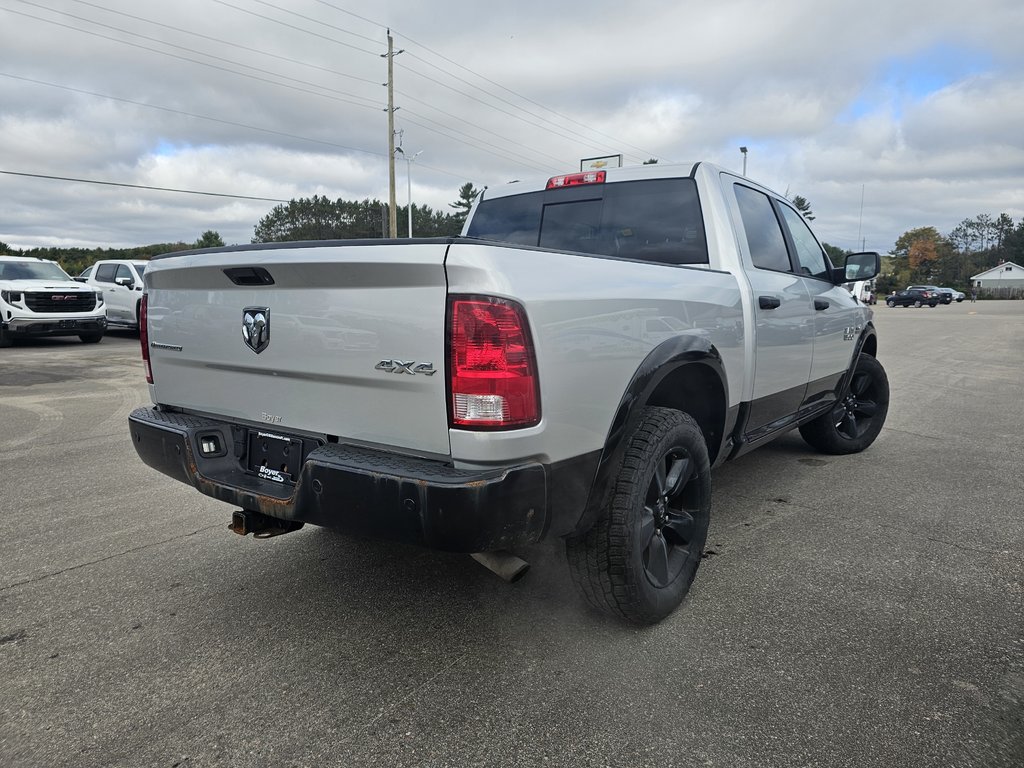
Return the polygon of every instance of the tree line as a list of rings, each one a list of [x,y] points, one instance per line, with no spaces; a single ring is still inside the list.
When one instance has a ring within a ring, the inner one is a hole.
[[[971,277],[1005,262],[1024,264],[1024,217],[1016,224],[1008,214],[1002,213],[997,216],[982,214],[963,220],[944,236],[934,227],[921,227],[909,230],[898,238],[877,282],[878,290],[886,293],[904,288],[909,284],[929,284],[952,287],[969,293]]]

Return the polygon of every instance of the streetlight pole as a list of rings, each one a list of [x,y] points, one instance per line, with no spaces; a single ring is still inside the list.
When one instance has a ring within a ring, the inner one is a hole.
[[[408,236],[410,240],[413,235],[413,212],[411,196],[411,164],[422,152],[422,150],[410,156],[403,150],[401,146],[395,147],[395,153],[401,153],[407,164],[407,190],[408,212]]]
[[[746,146],[742,146],[739,148],[742,154],[743,163],[742,168],[742,175],[745,177],[747,173],[747,157],[748,149]]]

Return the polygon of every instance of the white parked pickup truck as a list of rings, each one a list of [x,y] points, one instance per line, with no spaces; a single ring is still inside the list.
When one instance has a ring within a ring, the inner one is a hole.
[[[810,446],[835,455],[860,451],[874,442],[886,417],[889,393],[869,309],[855,299],[842,283],[873,278],[879,268],[878,253],[854,254],[833,266],[800,213],[785,198],[717,166],[700,163],[576,173],[488,189],[479,198],[460,238],[283,243],[189,251],[154,258],[147,270],[140,336],[153,405],[130,414],[130,433],[145,463],[235,507],[232,529],[267,536],[314,524],[471,553],[506,576],[519,571],[511,550],[547,537],[563,538],[575,579],[589,603],[630,621],[647,624],[664,618],[683,600],[700,562],[710,519],[711,469],[797,427]]]
[[[139,312],[144,286],[144,273],[150,261],[144,260],[102,260],[96,262],[75,279],[85,283],[103,294],[106,308],[106,314],[109,325],[133,329],[137,329],[139,324]]]

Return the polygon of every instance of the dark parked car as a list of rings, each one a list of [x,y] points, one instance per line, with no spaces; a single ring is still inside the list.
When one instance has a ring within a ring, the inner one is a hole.
[[[961,302],[965,299],[965,293],[946,287],[940,287],[938,290],[944,294],[948,294],[949,300],[945,303],[952,303],[952,301]]]
[[[888,307],[902,306],[904,307],[909,306],[920,307],[926,304],[931,307],[935,307],[940,301],[938,294],[931,291],[912,287],[905,290],[894,293],[886,297],[886,303]]]
[[[939,303],[946,304],[952,303],[954,297],[951,289],[943,289],[936,286],[928,285],[912,285],[906,290],[919,290],[926,291],[937,297]]]

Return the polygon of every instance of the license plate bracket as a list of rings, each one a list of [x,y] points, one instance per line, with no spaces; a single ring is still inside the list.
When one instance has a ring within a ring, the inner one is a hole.
[[[293,485],[296,477],[301,470],[304,457],[302,439],[290,437],[262,430],[252,430],[248,435],[247,469],[261,478],[277,483]]]

